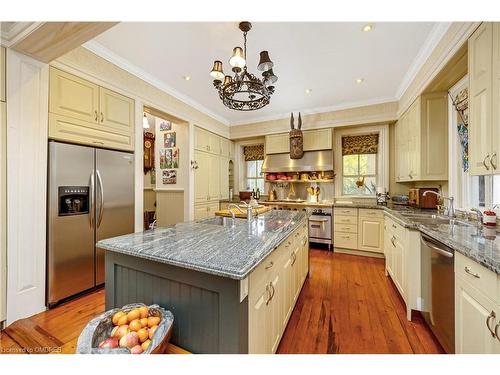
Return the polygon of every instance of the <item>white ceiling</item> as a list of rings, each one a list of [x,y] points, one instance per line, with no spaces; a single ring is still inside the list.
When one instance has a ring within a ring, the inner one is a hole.
[[[229,110],[220,101],[209,74],[214,60],[220,59],[228,73],[228,60],[234,46],[242,45],[242,34],[235,23],[220,22],[180,23],[146,23],[124,22],[110,29],[85,45],[89,49],[136,74],[228,124],[233,125],[272,118],[286,117],[291,111],[318,112],[396,100],[404,90],[420,66],[428,56],[449,26],[445,23],[414,22],[398,23],[375,23],[372,32],[362,32],[363,23],[334,22],[330,23],[263,23],[255,23],[248,35],[247,64],[250,72],[261,74],[256,68],[260,50],[268,50],[275,65],[274,72],[279,78],[276,84],[276,90],[269,105],[257,111],[245,112]],[[356,84],[356,78],[364,78],[363,84]],[[313,90],[308,96],[305,92],[306,88]],[[190,81],[183,80],[186,75],[191,77]]]

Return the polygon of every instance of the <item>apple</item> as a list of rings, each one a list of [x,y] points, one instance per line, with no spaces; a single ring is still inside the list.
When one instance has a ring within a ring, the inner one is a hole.
[[[129,333],[122,337],[119,341],[120,348],[121,347],[125,347],[130,349],[139,344],[139,338],[136,332],[129,332]]]
[[[119,343],[118,338],[116,337],[110,337],[108,338],[107,338],[99,344],[99,348],[114,348],[118,347]]]

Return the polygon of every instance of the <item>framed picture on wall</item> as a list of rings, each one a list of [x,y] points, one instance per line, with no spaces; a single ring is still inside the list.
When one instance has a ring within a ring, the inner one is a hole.
[[[170,131],[172,128],[172,123],[169,121],[168,121],[165,120],[160,123],[160,131]]]
[[[176,132],[169,132],[164,134],[164,147],[167,148],[171,148],[176,146]]]
[[[176,170],[172,169],[167,169],[162,171],[162,180],[163,184],[176,184]]]

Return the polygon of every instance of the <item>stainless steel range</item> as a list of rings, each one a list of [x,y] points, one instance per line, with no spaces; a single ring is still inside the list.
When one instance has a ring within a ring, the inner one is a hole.
[[[332,235],[333,229],[332,219],[333,213],[333,208],[330,206],[318,207],[317,203],[311,205],[305,200],[295,200],[265,201],[261,203],[271,207],[272,209],[279,210],[297,210],[306,211],[309,219],[309,242],[314,243],[319,243],[328,245],[328,249],[333,249],[333,239]]]

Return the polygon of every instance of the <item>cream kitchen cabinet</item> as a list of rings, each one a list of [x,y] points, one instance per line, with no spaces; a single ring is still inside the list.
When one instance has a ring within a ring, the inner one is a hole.
[[[469,39],[468,43],[469,98],[469,153],[470,167],[469,172],[474,175],[500,174],[498,165],[500,146],[500,38],[500,23],[493,23],[483,22]]]
[[[266,354],[275,353],[299,295],[308,271],[308,249],[307,224],[304,223],[297,229],[262,262],[249,276],[248,298],[249,318],[249,352],[254,354],[259,353]]]
[[[220,159],[217,155],[209,154],[208,155],[208,200],[220,200]]]
[[[64,141],[130,151],[134,150],[134,143],[135,103],[133,99],[129,98],[76,76],[52,67],[51,66],[49,82],[49,138]]]
[[[374,252],[379,253],[383,253],[384,249],[384,226],[383,211],[379,210],[364,210],[360,209],[358,223],[358,242],[357,246],[358,250]]]
[[[194,196],[195,203],[205,202],[209,200],[209,190],[208,188],[209,184],[208,182],[210,177],[209,166],[209,154],[198,151],[195,151],[195,160],[198,167],[194,170],[195,178],[195,198]]]
[[[289,139],[288,134],[272,134],[274,135],[269,135],[265,137],[265,150],[266,154],[270,154],[289,153]]]
[[[227,158],[230,156],[230,141],[227,139],[221,137],[220,140],[220,155]]]
[[[208,131],[202,128],[195,126],[194,131],[195,143],[195,149],[217,155],[229,155],[228,143],[227,145],[228,140],[215,134]]]
[[[219,158],[220,164],[219,174],[220,178],[220,191],[219,198],[222,199],[228,199],[229,197],[229,159],[226,157],[222,156]]]
[[[208,218],[215,216],[215,212],[219,210],[219,204],[216,202],[209,202],[211,203],[197,204],[195,205],[194,212],[194,220],[200,220]]]
[[[0,46],[0,101],[5,102],[6,100],[6,49],[2,46]]]
[[[303,131],[303,151],[328,150],[332,150],[332,129],[328,128],[327,129],[309,130]],[[269,135],[265,137],[265,150],[266,154],[289,153],[289,133],[277,134]]]
[[[395,136],[396,155],[395,160],[396,182],[444,180],[448,178],[448,159],[447,143],[448,131],[447,108],[447,92],[442,92],[425,94],[417,98],[396,123]]]

